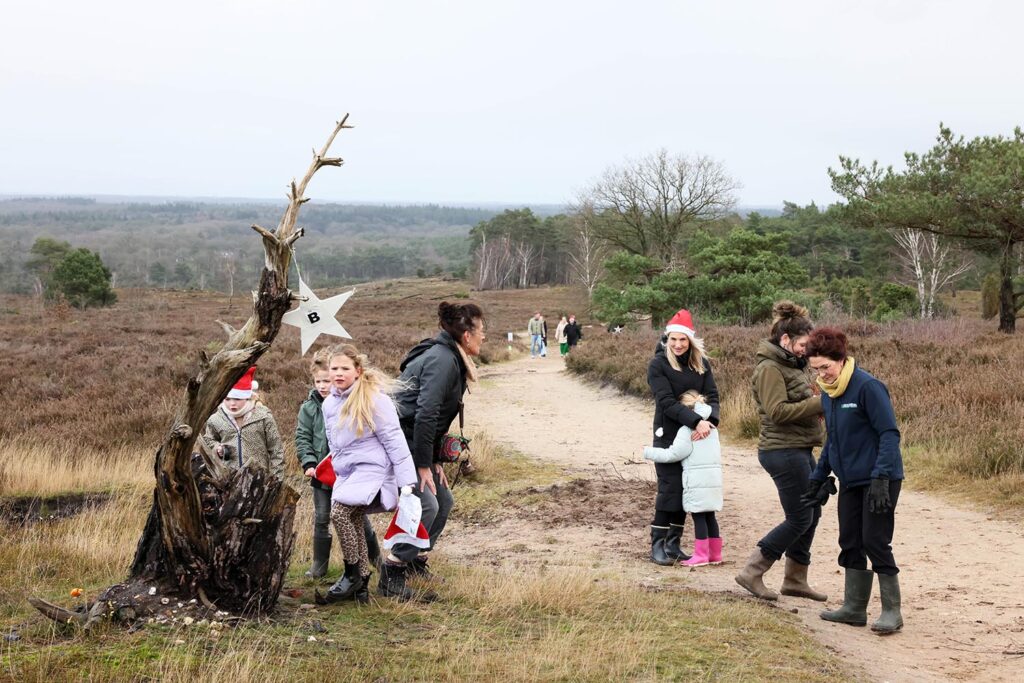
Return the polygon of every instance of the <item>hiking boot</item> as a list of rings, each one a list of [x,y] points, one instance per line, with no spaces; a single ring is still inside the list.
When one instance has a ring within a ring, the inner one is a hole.
[[[771,601],[778,600],[778,594],[767,588],[763,582],[763,576],[776,561],[764,556],[759,546],[755,548],[746,565],[734,579],[737,583],[758,598]]]
[[[328,537],[324,538],[313,537],[313,557],[310,569],[305,572],[306,578],[321,578],[326,575],[329,563],[332,539],[329,535]]]
[[[403,601],[408,601],[414,599],[414,593],[406,586],[406,573],[407,569],[405,563],[395,563],[385,560],[382,565],[378,589],[378,593],[385,597],[393,597]]]
[[[683,525],[670,524],[664,543],[665,553],[669,558],[677,562],[689,560],[691,556],[684,551],[680,546],[681,536],[683,529]]]
[[[443,583],[444,579],[430,571],[428,565],[428,555],[419,555],[407,565],[407,572],[408,578],[414,578],[429,582]]]
[[[780,591],[782,595],[801,597],[823,602],[827,600],[827,595],[814,590],[807,582],[807,577],[809,566],[801,564],[787,556],[785,566],[785,575]]]
[[[867,606],[870,596],[874,574],[870,571],[847,568],[845,578],[844,603],[838,610],[824,611],[819,614],[822,620],[858,626],[864,626],[867,622]]]
[[[901,594],[897,575],[890,576],[879,574],[878,578],[882,610],[878,620],[873,623],[871,630],[880,634],[890,634],[902,629],[903,623],[901,612]]]
[[[650,558],[652,562],[664,566],[672,566],[677,561],[667,555],[665,544],[669,528],[651,525],[651,538],[652,544]]]

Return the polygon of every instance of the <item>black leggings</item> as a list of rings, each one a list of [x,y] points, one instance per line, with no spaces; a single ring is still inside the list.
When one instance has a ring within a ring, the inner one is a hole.
[[[714,511],[700,512],[691,513],[693,518],[695,534],[695,539],[704,540],[709,538],[720,538],[720,532]]]

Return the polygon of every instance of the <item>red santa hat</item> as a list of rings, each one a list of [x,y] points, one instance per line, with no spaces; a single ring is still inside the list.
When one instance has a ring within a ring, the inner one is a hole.
[[[397,510],[384,534],[382,546],[386,550],[390,550],[396,543],[409,544],[421,549],[429,549],[431,544],[428,532],[422,522],[417,523],[416,533],[414,534],[400,526],[399,512]]]
[[[665,329],[665,334],[676,333],[683,333],[690,337],[695,337],[696,333],[691,314],[687,309],[680,309],[669,321]]]
[[[228,393],[226,398],[237,399],[248,399],[252,397],[254,389],[258,386],[254,380],[254,374],[256,370],[256,365],[250,367]]]

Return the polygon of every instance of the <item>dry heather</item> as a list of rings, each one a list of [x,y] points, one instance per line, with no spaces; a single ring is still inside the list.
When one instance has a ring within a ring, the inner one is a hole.
[[[170,425],[177,398],[194,366],[198,349],[217,350],[224,337],[215,319],[238,325],[248,316],[246,297],[236,295],[233,309],[223,294],[121,290],[116,307],[72,313],[63,321],[25,296],[0,299],[0,422],[0,493],[60,491],[139,480],[130,470],[133,457],[142,472],[148,473],[155,448]],[[418,340],[436,334],[436,309],[441,300],[464,301],[470,296],[465,282],[437,280],[398,280],[357,287],[357,294],[340,310],[339,319],[373,363],[394,374],[403,356]],[[257,374],[263,395],[284,435],[293,435],[296,413],[309,391],[308,363],[315,349],[334,338],[321,338],[305,358],[300,358],[297,328],[284,326],[274,346],[261,360]],[[527,320],[536,308],[554,315],[560,310],[581,310],[584,301],[574,289],[545,288],[525,291],[479,292],[472,297],[486,311],[488,339],[481,362],[492,362],[508,357],[506,332],[525,331]],[[294,459],[289,442],[289,466]],[[22,471],[23,464],[31,460],[28,471]]]
[[[960,494],[966,491],[976,500],[1014,507],[1024,507],[1024,366],[1024,332],[1011,336],[996,332],[992,324],[967,317],[924,322],[910,321],[882,326],[856,321],[839,323],[851,338],[852,352],[859,365],[885,382],[892,396],[902,433],[908,480],[914,485]],[[723,430],[734,437],[756,439],[759,423],[750,388],[756,345],[767,329],[706,326],[701,328],[711,355],[722,401]],[[639,396],[649,396],[645,369],[659,336],[654,331],[630,332],[614,336],[597,331],[569,358],[570,370]]]

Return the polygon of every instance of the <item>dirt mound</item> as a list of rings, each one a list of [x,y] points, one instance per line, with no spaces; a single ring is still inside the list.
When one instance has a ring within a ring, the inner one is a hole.
[[[638,480],[577,478],[563,484],[556,484],[545,487],[531,487],[508,494],[508,506],[515,509],[519,518],[539,522],[544,528],[551,528],[582,524],[598,526],[607,530],[643,527],[649,523],[650,505],[656,491],[652,482]]]

